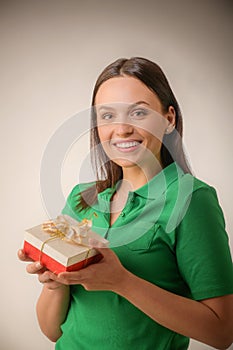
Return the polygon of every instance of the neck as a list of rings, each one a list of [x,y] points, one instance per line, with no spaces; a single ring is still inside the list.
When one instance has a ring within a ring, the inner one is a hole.
[[[123,168],[123,180],[120,187],[123,191],[124,188],[127,192],[127,188],[132,191],[136,190],[144,185],[149,181],[162,170],[162,168],[160,164],[158,162],[158,166],[151,168],[142,168],[138,166],[126,168]]]
[[[116,191],[112,198],[111,202],[112,224],[116,218],[112,215],[114,214],[119,215],[119,213],[124,207],[127,200],[129,191],[134,191],[146,184],[149,180],[161,171],[162,167],[160,165],[155,169],[148,169],[146,171],[144,167],[143,171],[142,168],[137,166],[125,168],[123,168],[123,179],[118,182],[117,186]]]

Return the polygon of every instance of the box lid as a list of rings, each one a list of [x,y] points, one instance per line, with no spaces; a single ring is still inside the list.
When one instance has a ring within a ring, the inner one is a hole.
[[[43,252],[51,257],[60,263],[65,266],[69,266],[74,264],[87,258],[87,252],[89,257],[96,255],[97,253],[95,249],[83,246],[70,243],[57,237],[53,239],[49,240],[51,238],[50,234],[43,230],[42,225],[38,225],[25,231],[24,240],[26,241],[38,249],[41,250],[44,242],[46,242],[43,247]],[[106,247],[108,242],[108,241],[93,231],[89,230],[87,236],[82,238],[82,242],[88,245],[88,239],[93,238],[97,240],[102,242]]]

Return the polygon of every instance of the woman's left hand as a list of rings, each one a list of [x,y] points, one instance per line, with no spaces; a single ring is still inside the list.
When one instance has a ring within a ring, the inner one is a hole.
[[[88,266],[78,271],[70,272],[64,272],[60,273],[57,277],[57,281],[64,284],[68,285],[81,284],[85,289],[90,291],[103,290],[116,291],[124,280],[128,272],[122,265],[116,254],[109,248],[102,248],[96,246],[92,247],[102,254],[103,258],[97,263]]]

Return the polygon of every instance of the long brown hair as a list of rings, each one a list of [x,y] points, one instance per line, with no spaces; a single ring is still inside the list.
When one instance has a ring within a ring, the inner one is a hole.
[[[175,130],[170,134],[165,134],[161,148],[161,164],[163,168],[176,161],[185,173],[191,173],[191,171],[184,153],[182,140],[183,132],[183,124],[181,112],[179,106],[165,75],[159,66],[155,63],[147,59],[139,57],[134,57],[129,59],[122,58],[117,60],[106,67],[100,75],[97,80],[94,88],[92,100],[91,125],[91,130],[90,145],[92,152],[92,164],[96,174],[97,179],[96,184],[81,192],[77,208],[80,210],[88,208],[96,202],[98,194],[107,188],[115,186],[122,177],[122,168],[111,160],[108,157],[102,148],[96,124],[95,100],[97,92],[102,84],[109,79],[120,76],[129,76],[137,78],[141,81],[151,90],[156,94],[160,101],[164,112],[166,113],[171,105],[175,109],[176,117]]]

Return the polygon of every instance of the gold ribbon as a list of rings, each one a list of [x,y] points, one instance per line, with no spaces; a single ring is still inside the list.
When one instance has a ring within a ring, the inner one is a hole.
[[[84,267],[86,267],[88,259],[91,249],[89,245],[82,242],[82,238],[87,236],[89,230],[91,226],[91,221],[85,218],[81,222],[77,222],[69,216],[65,215],[60,215],[54,220],[50,220],[42,224],[42,229],[51,236],[43,242],[41,246],[40,251],[39,262],[41,263],[44,248],[47,243],[52,240],[56,239],[60,239],[74,245],[81,246],[88,248],[84,260]]]

